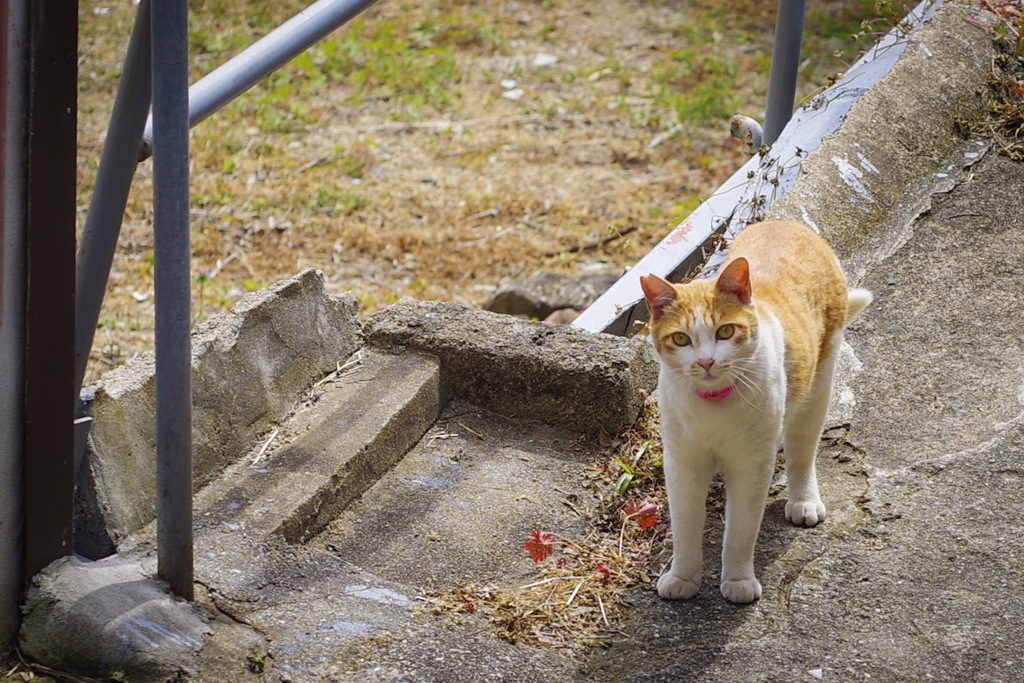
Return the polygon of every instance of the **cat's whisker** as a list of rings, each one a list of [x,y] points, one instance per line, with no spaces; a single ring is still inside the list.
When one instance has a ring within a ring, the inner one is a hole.
[[[738,389],[737,393],[744,402],[756,411],[760,412],[764,409],[763,400],[763,390],[750,378],[744,375],[738,374],[734,374],[735,382]]]
[[[750,387],[756,390],[749,393],[743,390],[742,388],[737,392],[739,396],[749,407],[758,412],[764,412],[764,403],[760,391],[755,387]]]
[[[762,374],[756,371],[742,369],[733,373],[737,380],[747,386],[752,393],[756,393],[758,398],[763,398],[765,392],[765,388],[762,383],[757,380]]]

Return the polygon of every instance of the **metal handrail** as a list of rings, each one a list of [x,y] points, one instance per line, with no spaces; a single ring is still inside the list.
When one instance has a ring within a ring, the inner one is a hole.
[[[168,582],[174,594],[193,600],[193,557],[192,496],[193,492],[192,449],[191,297],[190,276],[191,249],[190,230],[188,73],[188,0],[158,0],[151,9],[153,76],[152,116],[155,123],[153,173],[155,280],[155,394],[156,404],[158,577]]]
[[[161,2],[151,8],[150,0],[142,0],[139,7],[78,252],[76,274],[75,355],[74,396],[79,398],[136,164],[154,153],[154,234],[156,323],[157,491],[158,573],[178,596],[193,597],[191,325],[188,129],[196,124],[372,4],[374,0],[319,0],[192,86],[187,88],[187,1]],[[83,453],[75,452],[76,473]],[[152,102],[154,115],[148,121],[146,116]]]
[[[150,0],[143,0],[139,4],[114,104],[109,127],[78,248],[76,268],[76,297],[74,398],[78,398],[83,382],[132,181],[135,173],[138,151],[151,101],[152,64],[150,18]],[[76,471],[81,456],[76,453]]]
[[[377,0],[318,0],[197,82],[189,88],[189,126],[194,126],[250,88],[373,4]],[[140,154],[140,162],[151,154],[153,127],[151,118],[147,122]]]
[[[806,0],[779,0],[771,66],[770,70],[762,144],[770,146],[775,142],[781,132],[792,117],[796,90],[806,9]]]

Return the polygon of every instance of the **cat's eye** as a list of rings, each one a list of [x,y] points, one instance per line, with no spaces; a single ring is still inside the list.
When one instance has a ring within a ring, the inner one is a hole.
[[[731,338],[735,333],[735,326],[732,324],[724,324],[717,329],[716,333],[716,337],[721,340],[727,340]]]
[[[683,347],[691,345],[691,340],[689,336],[684,333],[680,332],[676,332],[671,336],[672,341],[676,346]]]

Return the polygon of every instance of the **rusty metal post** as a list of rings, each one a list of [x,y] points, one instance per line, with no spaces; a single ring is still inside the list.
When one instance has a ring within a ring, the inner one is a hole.
[[[25,167],[26,303],[25,307],[24,520],[25,579],[30,577],[52,561],[72,553],[72,532],[74,479],[73,424],[78,400],[72,401],[74,366],[74,283],[77,157],[77,2],[62,0],[33,0],[29,5],[29,30],[25,39],[28,52],[28,84],[24,134],[27,140]]]
[[[22,6],[11,7],[6,1],[0,5],[0,71],[8,87],[0,88],[0,377],[5,378],[0,384],[0,651],[5,651],[16,639],[20,622],[21,588],[23,584],[22,479],[24,385],[24,259],[24,233],[20,218],[22,211],[22,175],[16,171],[22,167],[24,139],[15,133],[20,127],[25,87],[21,87],[26,64],[23,56],[9,54],[9,47],[17,35],[25,33]]]

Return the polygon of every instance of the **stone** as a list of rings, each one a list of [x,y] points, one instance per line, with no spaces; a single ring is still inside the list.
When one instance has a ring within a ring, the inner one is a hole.
[[[574,277],[542,270],[535,273],[522,283],[510,285],[499,289],[485,305],[485,309],[493,312],[539,319],[544,319],[561,309],[569,309],[581,311],[592,303],[612,285],[619,277],[614,273],[598,273]]]
[[[169,593],[166,585],[151,578],[155,573],[155,561],[143,558],[124,558],[116,556],[99,562],[83,561],[70,557],[54,562],[34,578],[26,600],[19,644],[22,652],[29,659],[46,663],[50,668],[106,678],[119,673],[132,682],[162,682],[183,674],[194,674],[190,662],[202,650],[204,639],[212,632],[208,623],[211,617],[202,607],[177,599]]]
[[[571,327],[529,322],[448,302],[423,302],[405,299],[368,319],[363,329],[369,344],[399,350],[408,348],[436,355],[441,361],[442,381],[448,395],[477,404],[507,417],[532,420],[581,431],[618,433],[632,425],[642,406],[644,393],[653,390],[657,374],[656,360],[644,341],[582,331]]]

